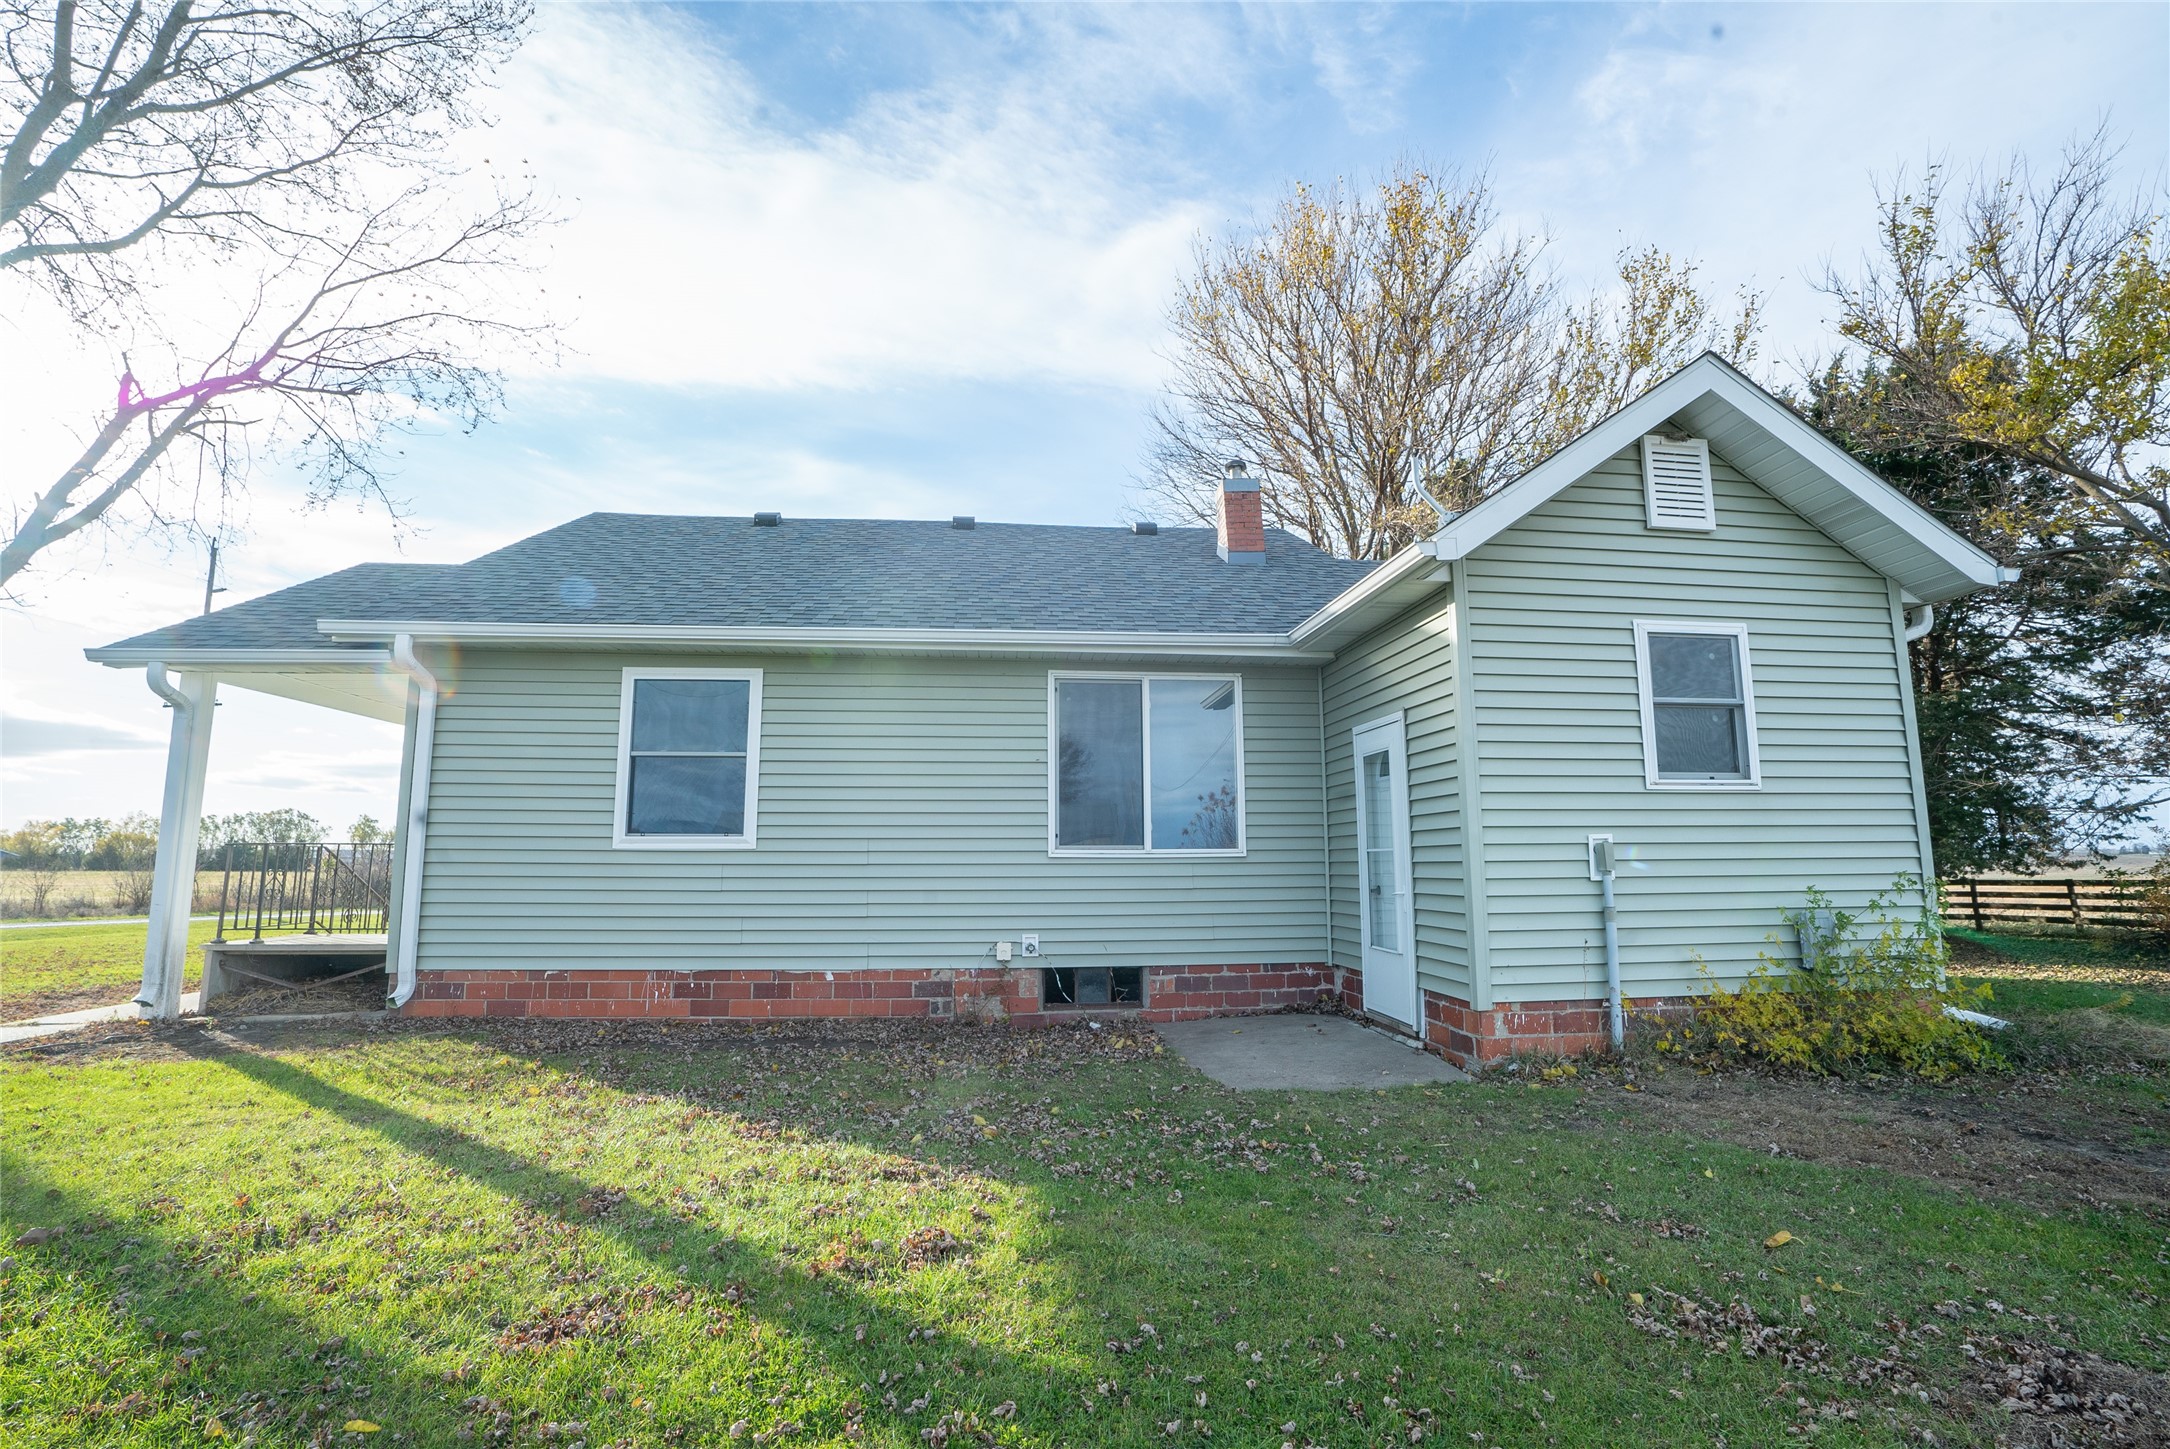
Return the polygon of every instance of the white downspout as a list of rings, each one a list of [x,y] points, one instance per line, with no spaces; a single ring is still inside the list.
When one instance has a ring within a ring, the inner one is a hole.
[[[1933,605],[1924,604],[1907,611],[1904,641],[1910,644],[1926,636],[1933,627],[1935,620]],[[2005,1030],[2010,1023],[2002,1019],[1946,1004],[1942,1009],[1945,1016],[1991,1030]],[[2015,582],[2019,576],[2018,571],[1999,568],[1998,583]],[[1923,886],[1933,907],[1934,899],[1934,881]],[[1939,985],[1943,984],[1941,971]]]
[[[417,987],[416,965],[434,727],[439,691],[438,679],[416,658],[410,634],[399,634],[393,642],[392,661],[414,681],[419,692],[407,819],[401,825],[405,838],[399,938],[393,945],[394,989],[391,1000],[394,1010],[404,1007]]]
[[[1590,842],[1592,872],[1600,883],[1610,1042],[1615,1053],[1624,1046],[1624,1005],[1618,940],[1615,883],[1614,845],[1610,837],[1592,836]]]

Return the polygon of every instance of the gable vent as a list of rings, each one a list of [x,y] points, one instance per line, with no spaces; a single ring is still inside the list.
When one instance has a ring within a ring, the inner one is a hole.
[[[1654,529],[1714,530],[1716,525],[1707,440],[1699,439],[1676,440],[1653,434],[1642,439],[1648,526]]]

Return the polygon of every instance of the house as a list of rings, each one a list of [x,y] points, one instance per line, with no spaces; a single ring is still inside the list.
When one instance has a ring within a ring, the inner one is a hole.
[[[395,1004],[410,1014],[732,1017],[921,1014],[1038,1020],[1083,1007],[1165,1018],[1341,999],[1463,1061],[1603,1040],[1608,973],[1594,837],[1608,838],[1617,867],[1617,971],[1631,1002],[1672,1001],[1748,969],[1811,886],[1856,904],[1903,877],[1934,879],[1905,649],[1936,603],[2012,577],[1720,360],[1706,355],[1421,543],[1380,565],[1337,560],[1262,524],[1256,483],[1233,471],[1215,530],[594,514],[458,566],[368,564],[90,652],[100,663],[140,669],[175,710],[146,1001],[178,1009],[180,862],[191,856],[216,686],[227,683],[404,721],[406,743],[391,944]]]

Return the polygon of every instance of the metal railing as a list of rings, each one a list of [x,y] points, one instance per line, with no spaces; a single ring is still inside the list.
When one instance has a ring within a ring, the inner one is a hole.
[[[386,932],[394,852],[391,843],[331,843],[317,844],[233,843],[222,848],[220,900],[215,940],[223,942],[232,934],[261,940],[267,931],[313,934],[370,934]]]

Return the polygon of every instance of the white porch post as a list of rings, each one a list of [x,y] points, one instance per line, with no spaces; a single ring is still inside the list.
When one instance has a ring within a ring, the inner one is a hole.
[[[173,715],[150,906],[142,990],[136,1001],[148,1018],[171,1019],[180,1015],[189,922],[192,910],[199,828],[217,686],[210,674],[182,674],[178,689],[169,681],[164,664],[153,662],[146,670],[149,687],[172,706]]]

